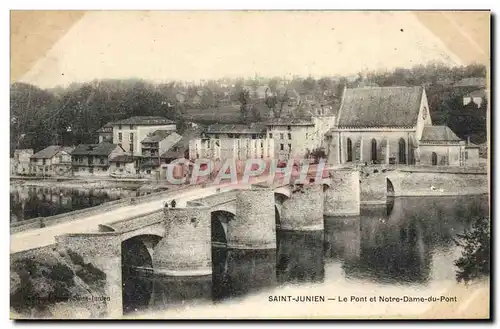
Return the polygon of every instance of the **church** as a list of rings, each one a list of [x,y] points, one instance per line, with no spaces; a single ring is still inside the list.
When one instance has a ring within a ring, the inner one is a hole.
[[[467,165],[467,160],[476,157],[475,145],[469,144],[457,137],[455,133],[447,126],[433,126],[431,118],[425,90],[421,85],[415,87],[372,87],[350,88],[345,89],[335,125],[325,135],[325,150],[328,158],[328,162],[332,165],[357,164],[389,164],[443,166],[462,166]]]

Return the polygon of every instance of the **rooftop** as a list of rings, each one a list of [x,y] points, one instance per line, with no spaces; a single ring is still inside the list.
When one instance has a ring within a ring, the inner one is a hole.
[[[266,124],[268,126],[310,126],[315,124],[310,119],[296,118],[295,118],[275,118],[267,121]]]
[[[134,116],[129,118],[113,122],[112,124],[116,126],[117,125],[163,125],[174,124],[175,122],[164,117],[156,116]]]
[[[74,148],[72,147],[66,147],[55,145],[51,145],[40,151],[36,153],[31,156],[32,159],[49,159],[53,157],[58,153],[61,151],[67,153],[71,153]]]
[[[157,130],[151,133],[142,140],[141,143],[153,143],[161,141],[173,133],[175,133],[176,132],[165,130]]]
[[[108,122],[108,123],[96,131],[99,133],[106,132],[112,132],[113,122]]]
[[[486,87],[486,80],[485,78],[477,77],[473,77],[469,78],[465,78],[454,84],[455,87]]]
[[[341,107],[339,113],[338,125],[340,128],[349,127],[383,127],[404,128],[413,127],[416,125],[423,93],[423,87],[418,86],[416,87],[369,87],[346,89],[343,98]]]
[[[247,125],[241,124],[215,124],[211,125],[206,129],[206,133],[229,133],[252,134],[256,134],[265,132],[265,126],[261,124],[253,123]]]
[[[81,144],[76,147],[71,153],[72,157],[74,155],[94,155],[109,156],[113,150],[115,150],[118,146],[117,144],[113,144],[104,142],[103,143],[97,144]]]
[[[123,155],[118,155],[112,158],[110,161],[111,162],[129,163],[133,162],[141,157],[129,155],[127,154],[121,154]]]
[[[190,140],[200,137],[202,130],[199,128],[192,129],[186,130],[182,136],[182,138],[167,151],[161,155],[161,158],[174,159],[183,158],[186,150],[189,150],[189,144]]]
[[[422,133],[421,141],[428,142],[449,142],[451,141],[458,142],[462,140],[448,127],[446,126],[425,126]]]

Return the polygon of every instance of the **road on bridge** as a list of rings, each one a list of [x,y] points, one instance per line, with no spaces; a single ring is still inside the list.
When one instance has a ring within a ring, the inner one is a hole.
[[[177,203],[176,207],[185,207],[187,201],[205,197],[215,194],[220,187],[224,191],[231,190],[238,187],[243,187],[243,185],[220,184],[216,186],[210,186],[172,193],[172,196],[165,196],[164,200],[159,200],[142,203],[135,205],[129,205],[100,214],[90,216],[75,220],[46,227],[19,232],[11,235],[11,244],[10,253],[14,253],[18,252],[50,245],[55,243],[55,237],[60,235],[72,233],[97,232],[98,224],[105,224],[148,213],[155,210],[162,209],[165,201],[175,199]],[[260,177],[250,182],[259,183],[266,181],[267,177]]]
[[[141,203],[134,205],[128,205],[118,209],[111,210],[103,214],[94,215],[46,227],[19,232],[11,235],[11,243],[10,254],[46,246],[55,243],[55,237],[61,235],[72,233],[80,233],[97,232],[99,224],[106,224],[141,215],[164,207],[164,202],[175,198],[178,207],[185,207],[187,201],[209,196],[218,193],[217,189],[224,191],[240,188],[248,184],[238,184],[222,183],[224,184],[213,185],[203,188],[191,189],[186,191],[172,192],[172,196],[165,196],[165,199]],[[251,177],[250,184],[262,183],[268,180],[268,175],[257,177]],[[315,166],[310,167],[311,172],[315,172]]]

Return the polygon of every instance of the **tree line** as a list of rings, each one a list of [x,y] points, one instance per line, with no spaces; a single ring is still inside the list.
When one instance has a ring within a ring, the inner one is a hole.
[[[194,108],[211,113],[221,111],[226,106],[239,106],[240,115],[235,122],[256,122],[266,119],[269,112],[278,118],[290,99],[292,91],[303,99],[306,95],[319,102],[339,102],[344,88],[370,85],[377,86],[425,85],[433,121],[449,125],[461,137],[472,135],[475,142],[484,142],[486,135],[486,102],[480,109],[463,107],[462,97],[473,89],[467,88],[454,89],[453,84],[465,78],[486,76],[486,67],[476,64],[459,67],[448,67],[437,63],[384,72],[370,72],[353,77],[338,76],[317,78],[309,77],[294,77],[288,80],[279,77],[267,78],[213,80],[192,84],[176,81],[165,83],[153,83],[138,79],[116,80],[97,80],[85,83],[76,83],[64,88],[42,89],[26,83],[12,83],[10,93],[10,149],[31,148],[38,151],[52,144],[71,145],[96,142],[96,131],[109,122],[133,116],[163,116],[176,122],[181,133],[186,129],[186,110]],[[266,89],[265,99],[256,99],[255,91],[263,85]]]

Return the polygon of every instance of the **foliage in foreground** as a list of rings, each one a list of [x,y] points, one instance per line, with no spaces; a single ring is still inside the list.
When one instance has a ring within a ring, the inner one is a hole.
[[[457,238],[455,239],[455,243],[462,248],[462,256],[455,261],[455,265],[459,268],[456,273],[456,278],[458,282],[462,281],[466,283],[476,279],[480,279],[490,275],[490,222],[489,218],[482,217],[475,221],[470,230],[465,230],[464,234],[457,234]]]

